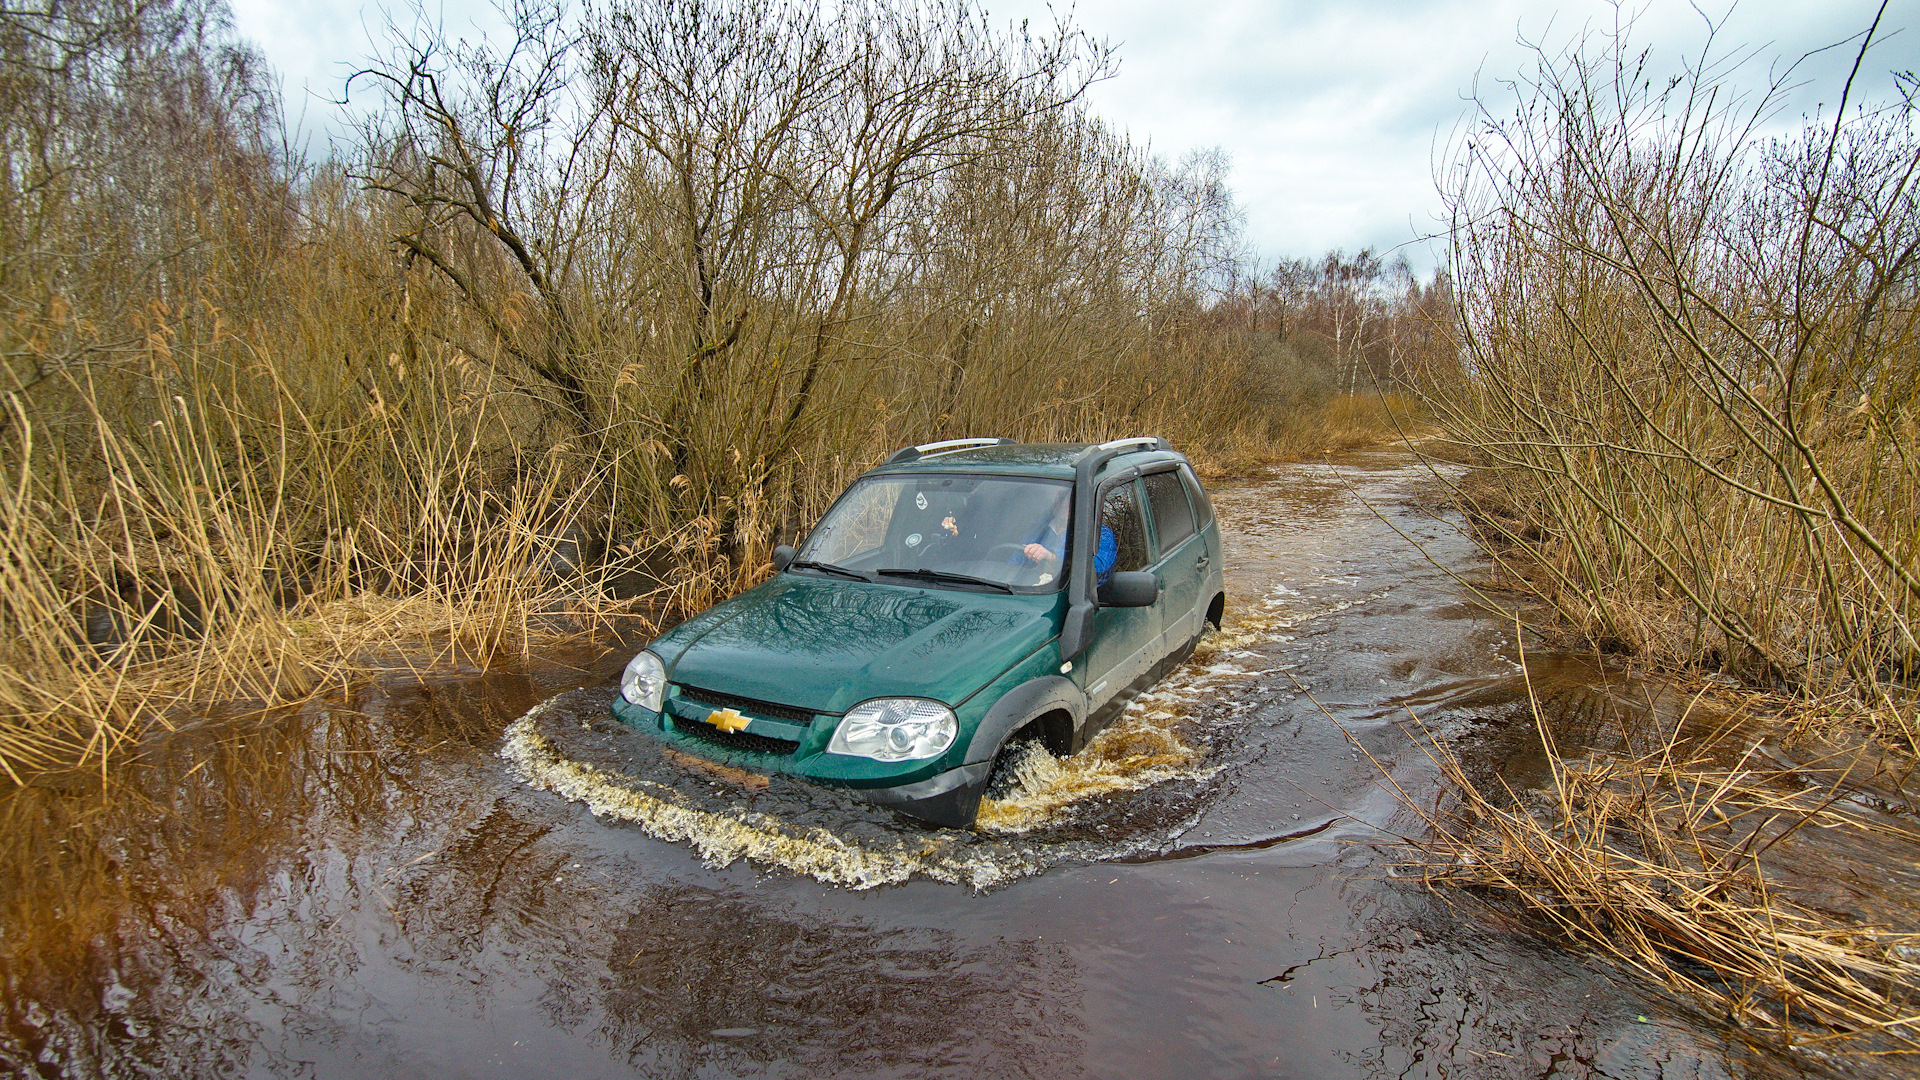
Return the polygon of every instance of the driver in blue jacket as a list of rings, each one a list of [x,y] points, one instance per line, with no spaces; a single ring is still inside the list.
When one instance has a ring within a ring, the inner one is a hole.
[[[1008,561],[1013,564],[1050,565],[1056,568],[1060,566],[1064,557],[1070,506],[1070,494],[1063,491],[1056,500],[1048,518],[1030,531],[1022,551],[1014,554]],[[1095,559],[1097,583],[1106,584],[1117,559],[1117,539],[1112,529],[1103,523]]]

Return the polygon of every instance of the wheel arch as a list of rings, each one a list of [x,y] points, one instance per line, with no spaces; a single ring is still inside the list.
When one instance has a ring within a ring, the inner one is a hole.
[[[1056,708],[1036,716],[1012,730],[1009,734],[1008,739],[1033,729],[1044,747],[1056,757],[1066,757],[1073,752],[1074,723],[1072,715],[1063,708]]]
[[[1049,675],[1020,684],[1007,692],[990,708],[972,735],[965,758],[967,764],[992,760],[1008,737],[1035,722],[1042,724],[1040,735],[1050,751],[1063,753],[1071,747],[1074,733],[1085,710],[1085,696],[1071,681],[1061,676]]]

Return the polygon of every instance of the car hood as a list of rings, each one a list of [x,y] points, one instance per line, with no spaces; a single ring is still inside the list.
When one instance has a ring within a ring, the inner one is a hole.
[[[668,632],[649,646],[667,662],[670,681],[820,712],[837,713],[875,696],[925,697],[956,705],[1057,634],[1065,599],[1060,595],[1005,595],[850,582],[787,573],[700,614]]]

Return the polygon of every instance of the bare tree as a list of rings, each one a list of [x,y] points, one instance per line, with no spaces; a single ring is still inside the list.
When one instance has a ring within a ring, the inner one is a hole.
[[[1453,259],[1470,380],[1434,384],[1434,400],[1454,429],[1499,467],[1512,502],[1485,520],[1537,560],[1543,591],[1602,646],[1720,667],[1752,678],[1810,689],[1910,681],[1920,667],[1914,620],[1920,605],[1920,543],[1913,526],[1920,474],[1914,443],[1914,335],[1920,322],[1920,147],[1911,100],[1861,107],[1850,76],[1834,113],[1784,141],[1761,137],[1789,72],[1753,99],[1725,93],[1722,57],[1712,47],[1670,82],[1654,79],[1648,57],[1615,40],[1541,57],[1514,113],[1486,112],[1458,158]],[[1879,22],[1857,38],[1856,75],[1867,62]]]
[[[653,503],[677,505],[690,517],[717,515],[722,533],[731,531],[741,490],[760,486],[797,448],[824,375],[850,350],[850,333],[907,260],[937,183],[964,165],[1019,138],[1038,118],[1068,107],[1105,68],[1105,51],[1064,27],[1052,36],[994,33],[969,3],[898,6],[849,1],[829,8],[764,0],[663,0],[589,11],[575,32],[557,6],[524,2],[509,11],[515,42],[500,54],[481,46],[450,46],[432,30],[403,39],[393,57],[355,77],[383,88],[388,104],[374,130],[380,149],[363,174],[370,188],[402,198],[414,215],[394,241],[446,279],[495,343],[570,410],[590,448],[616,430],[637,446],[666,448],[636,479]],[[514,319],[518,295],[537,297],[539,326]]]
[[[515,0],[506,13],[512,40],[500,51],[486,43],[450,43],[438,27],[422,22],[397,42],[392,57],[353,75],[346,87],[370,83],[386,100],[367,132],[371,153],[357,175],[370,189],[399,197],[413,210],[392,242],[442,275],[492,340],[460,343],[471,355],[486,357],[502,351],[518,364],[503,374],[530,393],[551,392],[590,446],[598,442],[602,406],[584,369],[582,325],[574,310],[573,273],[595,223],[589,218],[614,164],[605,143],[610,124],[604,102],[578,96],[573,66],[580,39],[557,2]],[[521,297],[535,297],[539,320],[527,326]]]
[[[226,258],[269,251],[287,234],[289,204],[282,162],[273,148],[279,115],[257,54],[232,38],[226,7],[215,0],[83,0],[77,3],[23,3],[0,10],[0,262],[6,388],[27,393],[78,374],[83,366],[126,361],[140,350],[142,312],[154,302],[177,306],[193,299],[198,284],[212,271],[215,248]],[[251,235],[251,244],[209,245]]]

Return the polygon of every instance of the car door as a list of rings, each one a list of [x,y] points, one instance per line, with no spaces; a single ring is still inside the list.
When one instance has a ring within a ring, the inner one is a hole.
[[[1162,614],[1165,598],[1150,606],[1135,608],[1104,607],[1096,610],[1091,641],[1075,673],[1089,700],[1090,711],[1097,711],[1111,702],[1158,661]],[[1100,489],[1101,525],[1114,533],[1117,555],[1111,572],[1147,569],[1150,553],[1138,480],[1129,480]]]
[[[1198,633],[1204,616],[1202,586],[1211,558],[1205,539],[1200,535],[1194,510],[1177,471],[1169,470],[1146,475],[1142,481],[1157,558],[1152,568],[1163,587],[1160,655],[1166,655],[1180,649]]]
[[[1213,597],[1222,594],[1225,588],[1222,541],[1209,498],[1193,474],[1190,465],[1182,464],[1177,471],[1196,516],[1196,523],[1204,548],[1196,548],[1196,563],[1201,556],[1209,560],[1202,568],[1200,597],[1202,605],[1210,605]],[[1203,622],[1207,613],[1203,610],[1196,615]]]

